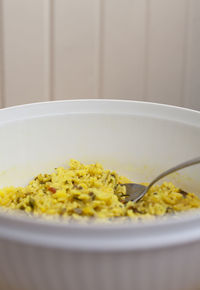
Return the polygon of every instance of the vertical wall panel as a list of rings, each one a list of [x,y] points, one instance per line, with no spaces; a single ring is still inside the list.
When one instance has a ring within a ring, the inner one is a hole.
[[[186,49],[187,53],[187,57],[186,61],[184,87],[185,88],[184,93],[184,106],[200,110],[200,0],[189,0],[189,15],[188,24]]]
[[[58,99],[89,98],[115,98],[151,101],[185,106],[200,110],[200,0],[194,0],[63,0],[0,0],[0,107],[39,101]]]
[[[44,45],[43,54],[44,52],[43,59],[43,99],[46,100],[53,100],[54,82],[54,64],[53,60],[54,42],[53,28],[54,22],[53,1],[55,0],[43,0],[44,2],[44,12],[43,17],[44,29],[44,33],[42,41],[43,41]]]
[[[108,1],[104,0],[104,4],[103,11],[104,15],[103,28],[103,52],[102,62],[103,60],[102,69],[102,94],[104,98],[117,98],[136,99],[143,100],[144,90],[145,49],[146,42],[145,38],[146,34],[146,0],[110,0]]]
[[[10,0],[3,0],[3,9],[4,15],[3,19],[4,39],[4,57],[5,75],[4,80],[5,106],[31,102],[34,102],[48,99],[48,97],[45,93],[44,70],[45,72],[44,63],[45,58],[44,39],[45,28],[44,21],[44,1],[40,0],[20,0],[16,1]]]
[[[0,108],[4,107],[3,106],[4,87],[4,60],[3,43],[4,39],[3,32],[3,11],[2,0],[0,0]]]
[[[147,95],[148,99],[152,101],[177,105],[181,105],[182,101],[183,70],[185,58],[184,52],[185,38],[185,32],[187,17],[187,0],[149,0],[150,4],[150,8],[148,38],[148,45],[149,49],[148,56],[148,64]]]
[[[95,71],[99,68],[97,64],[98,60],[97,54],[99,47],[98,35],[99,3],[100,0],[87,0],[83,1],[65,0],[60,0],[54,2],[54,63],[54,99],[89,98],[93,98],[98,97],[98,93],[96,87],[98,83],[98,73]]]

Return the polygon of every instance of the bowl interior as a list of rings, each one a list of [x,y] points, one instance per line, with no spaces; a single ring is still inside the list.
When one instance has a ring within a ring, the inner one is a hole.
[[[66,166],[71,158],[80,160],[81,162],[88,163],[101,162],[105,168],[112,169],[136,182],[149,181],[162,171],[188,159],[199,156],[200,136],[200,113],[173,107],[149,104],[140,104],[132,102],[122,102],[120,107],[120,102],[107,101],[105,110],[104,102],[83,102],[81,109],[77,110],[81,102],[72,102],[73,111],[68,102],[62,102],[43,105],[38,104],[18,107],[0,111],[0,115],[5,114],[0,121],[0,187],[14,185],[25,185],[32,177],[41,172],[51,172],[55,167]],[[200,193],[200,165],[196,165],[166,178],[187,190]],[[22,115],[24,110],[31,111],[26,116]],[[38,113],[41,105],[44,109],[43,113]],[[193,115],[198,121],[190,122]]]

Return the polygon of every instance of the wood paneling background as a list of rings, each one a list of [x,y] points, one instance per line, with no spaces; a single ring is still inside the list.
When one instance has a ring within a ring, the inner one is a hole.
[[[158,102],[188,107],[200,110],[200,0],[194,0],[55,0],[0,0],[0,106],[3,107],[17,104],[60,99],[93,98],[116,98]]]

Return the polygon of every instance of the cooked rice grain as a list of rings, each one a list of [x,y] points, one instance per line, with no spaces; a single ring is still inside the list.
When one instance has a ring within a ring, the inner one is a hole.
[[[126,187],[120,184],[131,182],[127,178],[120,176],[114,171],[104,170],[101,164],[97,163],[96,164],[84,165],[75,160],[71,160],[69,169],[61,167],[57,168],[52,174],[40,174],[35,178],[25,187],[6,187],[0,190],[0,206],[5,208],[21,210],[28,214],[41,215],[52,215],[66,217],[71,217],[74,219],[81,219],[84,217],[106,218],[111,220],[120,217],[138,218],[145,217],[162,216],[168,214],[173,214],[177,212],[184,211],[200,207],[200,200],[195,194],[186,192],[176,187],[171,183],[165,182],[161,185],[155,185],[149,191],[141,200],[136,203],[131,202],[125,203]]]

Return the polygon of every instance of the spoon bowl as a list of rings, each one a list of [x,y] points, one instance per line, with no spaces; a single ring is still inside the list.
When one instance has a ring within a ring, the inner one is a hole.
[[[200,163],[200,157],[199,157],[192,159],[177,165],[165,171],[159,175],[147,186],[141,185],[142,184],[133,183],[123,184],[126,188],[126,195],[125,202],[131,201],[136,202],[140,200],[148,191],[156,182],[168,175],[184,168]]]

